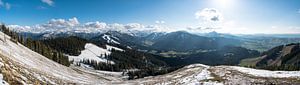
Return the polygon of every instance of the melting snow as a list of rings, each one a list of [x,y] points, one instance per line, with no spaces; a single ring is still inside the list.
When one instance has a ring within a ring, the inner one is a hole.
[[[274,71],[264,70],[254,69],[242,67],[232,66],[228,66],[231,68],[235,70],[239,71],[243,73],[245,73],[256,76],[263,77],[270,77],[281,78],[285,78],[289,77],[289,78],[293,77],[296,78],[300,78],[300,71]]]
[[[114,40],[108,35],[105,34],[101,37],[106,40],[107,40],[107,43],[111,43],[120,44],[120,43]],[[112,37],[115,38],[117,37]]]
[[[116,47],[108,46],[107,47],[109,48],[107,49],[106,49],[102,48],[90,43],[88,43],[85,45],[85,49],[80,52],[82,53],[78,56],[69,56],[69,60],[74,60],[74,62],[78,62],[82,60],[94,60],[100,62],[106,62],[115,63],[112,61],[108,61],[110,60],[105,59],[104,55],[109,55],[111,53],[108,49],[112,49],[112,48],[116,49],[114,48],[118,49]],[[117,50],[121,50],[123,49],[119,49]]]
[[[112,50],[112,49],[120,51],[124,51],[124,50],[113,46],[107,45],[106,46],[107,50]]]

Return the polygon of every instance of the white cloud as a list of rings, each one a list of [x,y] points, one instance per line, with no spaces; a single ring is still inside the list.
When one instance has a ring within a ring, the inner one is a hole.
[[[39,24],[31,26],[25,26],[13,25],[9,25],[9,27],[17,31],[24,32],[42,33],[53,32],[59,33],[60,32],[73,32],[92,33],[96,33],[100,32],[101,33],[109,31],[117,31],[126,33],[131,32],[145,31],[150,32],[168,32],[172,30],[173,29],[169,29],[167,26],[155,25],[145,25],[138,23],[120,24],[118,23],[108,24],[104,22],[94,21],[96,22],[89,22],[81,24],[80,23],[76,17],[69,19],[52,19],[46,23],[42,24]]]
[[[134,29],[145,28],[145,26],[141,24],[137,23],[130,23],[124,26],[126,29]]]
[[[53,0],[41,0],[42,2],[48,4],[49,6],[53,6],[54,4]]]
[[[11,8],[11,4],[6,2],[6,3],[1,0],[0,1],[0,8],[3,7],[8,10]]]
[[[217,30],[222,29],[223,29],[224,22],[223,21],[223,17],[221,13],[217,9],[213,8],[205,8],[201,10],[200,10],[195,13],[195,18],[199,20],[199,24],[196,26],[192,27],[188,27],[187,30],[194,32],[208,32]]]
[[[89,28],[104,28],[108,25],[106,23],[97,21],[95,22],[89,22],[84,24],[84,27]]]
[[[221,14],[217,9],[213,8],[206,8],[200,11],[198,11],[195,13],[196,19],[202,19],[202,20],[214,22],[221,21],[223,20],[223,18]]]
[[[76,17],[69,19],[69,23],[72,25],[75,25],[80,24]]]
[[[4,4],[5,3],[1,0],[0,1],[0,6],[3,6]]]
[[[72,26],[70,27],[80,24],[76,17],[73,18],[69,19],[70,20],[58,19],[51,19],[48,23],[47,25],[56,26],[61,27],[65,27]]]

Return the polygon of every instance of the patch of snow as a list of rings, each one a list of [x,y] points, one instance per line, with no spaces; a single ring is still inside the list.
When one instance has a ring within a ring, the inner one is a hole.
[[[186,68],[191,68],[198,67],[202,67],[209,68],[209,66],[208,65],[200,64],[194,64],[186,66]]]
[[[69,56],[69,60],[71,61],[73,60],[75,62],[79,62],[83,60],[94,60],[98,62],[108,62],[114,64],[114,62],[112,61],[108,61],[110,60],[105,59],[104,55],[109,55],[111,52],[109,50],[102,48],[90,43],[88,43],[85,45],[85,49],[81,51],[81,54],[77,56]],[[111,46],[110,48],[112,49],[113,47]]]
[[[125,51],[123,49],[112,46],[108,45],[106,45],[107,50],[110,50],[111,52],[112,49],[120,51]]]
[[[194,68],[199,67],[197,68],[201,67],[203,68],[200,73],[189,75],[191,76],[187,76],[182,79],[179,81],[178,82],[182,83],[184,85],[223,85],[222,83],[209,81],[208,82],[206,81],[202,81],[203,80],[211,79],[215,78],[211,76],[211,72],[208,70],[209,66],[201,64],[193,64],[186,67],[189,68]],[[200,82],[201,80],[202,82]]]
[[[120,44],[120,43],[114,40],[108,35],[104,34],[102,37],[103,39],[107,40],[107,44],[108,43]]]
[[[249,68],[241,67],[234,66],[228,66],[233,69],[231,70],[236,70],[241,72],[244,73],[256,76],[263,77],[267,77],[282,78],[292,78],[290,77],[296,78],[300,78],[300,71],[276,71],[262,70]]]
[[[133,49],[129,46],[127,46],[128,49]]]
[[[3,79],[3,75],[1,74],[0,74],[0,85],[10,85]]]

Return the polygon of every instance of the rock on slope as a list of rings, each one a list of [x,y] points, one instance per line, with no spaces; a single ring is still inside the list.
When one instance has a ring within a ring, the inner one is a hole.
[[[1,73],[4,77],[4,80],[8,83],[13,85],[28,84],[148,84],[152,85],[153,84],[174,85],[174,84],[178,85],[199,84],[220,85],[227,84],[231,85],[242,84],[240,85],[257,84],[300,84],[300,71],[275,71],[259,70],[247,68],[232,66],[216,66],[212,67],[200,64],[196,64],[190,65],[173,72],[163,75],[156,76],[133,80],[123,80],[120,72],[109,72],[86,69],[81,68],[73,66],[69,67],[64,66],[52,61],[41,55],[37,53],[30,50],[22,45],[10,41],[7,35],[5,40],[3,35],[0,31],[0,51]]]

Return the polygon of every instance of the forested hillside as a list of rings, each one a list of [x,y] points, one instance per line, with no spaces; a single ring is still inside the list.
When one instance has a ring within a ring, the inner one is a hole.
[[[5,25],[1,25],[0,28],[1,26],[1,31],[11,37],[11,41],[16,42],[14,43],[22,44],[32,50],[50,59],[63,65],[68,66],[70,65],[69,60],[67,56],[63,55],[63,52],[56,50],[55,50],[49,46],[44,44],[43,42],[36,40],[34,40],[30,38],[26,38],[21,35],[18,34],[18,33],[11,30],[7,27]]]
[[[84,50],[84,46],[87,42],[88,44],[88,41],[84,39],[74,36],[69,36],[71,37],[63,37],[53,38],[41,40],[40,41],[54,49],[60,51],[69,55],[79,55],[81,50]]]
[[[160,58],[165,61],[171,65],[175,66],[182,65],[187,65],[197,63],[201,63],[209,65],[238,65],[242,59],[251,58],[259,56],[260,53],[258,51],[246,49],[246,48],[231,46],[226,46],[219,49],[214,50],[210,50],[196,53],[179,55],[178,57],[174,57]]]
[[[300,70],[300,44],[298,43],[290,43],[292,44],[283,45],[275,47],[269,50],[262,53],[260,57],[249,59],[243,60],[241,64],[241,65],[246,66],[258,68],[273,70]]]

